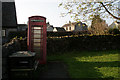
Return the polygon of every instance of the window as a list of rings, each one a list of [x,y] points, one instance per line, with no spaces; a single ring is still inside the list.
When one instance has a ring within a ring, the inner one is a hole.
[[[66,30],[68,30],[68,27],[66,27]]]
[[[71,27],[69,27],[69,30],[71,30]]]
[[[2,36],[5,36],[5,30],[2,30]]]

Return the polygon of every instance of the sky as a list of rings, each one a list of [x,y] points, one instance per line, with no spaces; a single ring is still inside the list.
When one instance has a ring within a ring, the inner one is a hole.
[[[16,10],[17,14],[17,18],[18,24],[20,24],[27,23],[28,19],[28,17],[32,16],[37,15],[43,16],[47,18],[47,22],[48,22],[55,27],[61,27],[68,22],[70,22],[68,21],[72,19],[68,16],[64,17],[60,17],[62,16],[60,15],[64,9],[59,7],[58,6],[61,0],[15,0]]]
[[[74,22],[73,21],[70,17],[69,15],[64,17],[61,17],[60,13],[61,14],[62,12],[66,12],[64,11],[66,10],[61,7],[58,7],[59,3],[63,1],[64,0],[15,0],[16,10],[17,14],[17,18],[18,24],[25,24],[23,23],[27,24],[28,18],[28,17],[36,15],[43,16],[47,18],[47,22],[48,22],[55,27],[62,27],[62,26],[70,21]],[[113,20],[111,19],[106,19],[106,21],[108,25],[112,24]],[[88,22],[85,24],[90,25],[90,21],[88,24]]]

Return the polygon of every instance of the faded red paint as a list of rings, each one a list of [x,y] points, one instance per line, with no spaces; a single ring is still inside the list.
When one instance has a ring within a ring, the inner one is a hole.
[[[40,64],[45,64],[46,62],[46,46],[47,32],[46,34],[47,27],[46,22],[46,18],[42,16],[31,16],[30,18],[29,16],[28,27],[28,37],[27,42],[28,50],[32,52],[36,52],[39,56],[39,60]],[[39,40],[41,41],[39,42],[35,42],[35,38],[36,40],[36,41]],[[35,46],[36,43],[36,45],[38,44],[41,46],[36,47],[38,46]],[[35,32],[39,32],[40,30],[41,34],[39,33],[37,33]],[[38,29],[38,27],[39,25],[40,27],[39,28],[41,29]],[[34,36],[36,36],[40,37],[38,38]],[[37,26],[37,29],[34,28]],[[36,48],[37,51],[35,51]],[[44,37],[41,37],[42,36]]]

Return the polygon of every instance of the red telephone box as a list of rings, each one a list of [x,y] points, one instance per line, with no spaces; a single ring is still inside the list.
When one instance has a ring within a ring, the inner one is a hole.
[[[46,18],[42,16],[31,16],[30,18],[29,16],[28,29],[28,37],[27,42],[28,50],[32,52],[36,52],[36,53],[39,58],[39,63],[41,64],[45,64],[46,62],[46,41],[47,35],[46,31],[47,27],[46,22]]]

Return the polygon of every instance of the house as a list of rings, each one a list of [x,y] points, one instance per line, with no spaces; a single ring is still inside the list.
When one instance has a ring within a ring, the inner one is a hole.
[[[48,21],[47,26],[47,32],[53,32],[53,28],[54,30],[53,25],[50,25]]]
[[[65,29],[61,27],[54,27],[53,32],[65,32]]]
[[[69,24],[66,24],[62,26],[66,31],[74,31],[75,30],[75,26],[76,22],[72,23],[69,22]]]
[[[20,31],[26,31],[28,29],[28,25],[26,24],[18,24],[17,26],[17,30]]]
[[[109,28],[114,29],[112,28],[116,28],[120,30],[120,22],[114,21],[110,26],[109,24]]]
[[[14,1],[11,1],[11,2],[7,2],[7,0],[4,1],[4,0],[2,0],[2,43],[5,43],[5,42],[9,41],[9,37],[8,34],[9,34],[9,32],[11,32],[11,31],[17,31],[17,17],[16,17],[16,8],[15,8],[15,2]],[[9,1],[9,0],[8,1]]]
[[[69,23],[62,26],[66,31],[83,31],[88,30],[88,26],[84,23],[80,22],[72,22],[74,23],[69,22]]]

